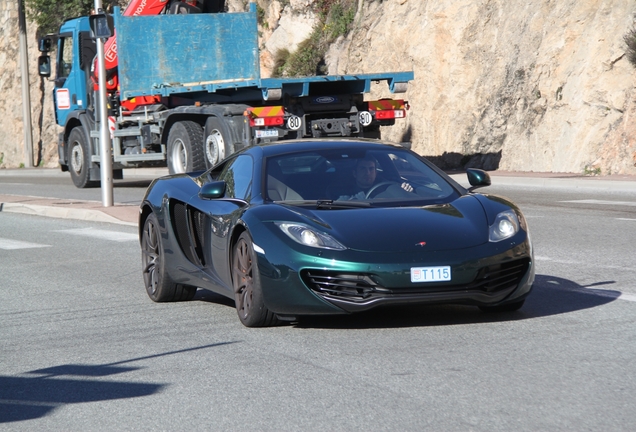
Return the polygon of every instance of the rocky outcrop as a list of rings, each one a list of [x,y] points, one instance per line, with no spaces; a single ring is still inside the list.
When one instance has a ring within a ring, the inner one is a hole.
[[[623,37],[633,25],[636,3],[632,0],[543,0],[532,2],[517,0],[482,0],[467,2],[448,0],[357,0],[358,11],[352,31],[333,45],[325,60],[330,73],[345,74],[413,70],[416,76],[405,96],[411,107],[407,120],[383,131],[383,137],[395,141],[410,141],[417,152],[432,157],[440,165],[447,168],[478,166],[489,169],[612,174],[636,174],[636,140],[635,70],[626,59]],[[16,166],[21,159],[22,141],[19,70],[17,48],[17,8],[14,1],[0,0],[3,37],[0,41],[0,86],[5,96],[0,102],[0,125],[4,133],[0,145],[5,166]],[[261,30],[263,76],[268,76],[278,49],[292,50],[308,36],[317,21],[311,7],[315,0],[257,0],[264,13]],[[49,90],[43,88],[39,78],[34,74],[37,57],[34,34],[29,35],[34,129],[34,144],[41,142],[41,158],[47,166],[55,166],[55,130]],[[245,10],[246,0],[228,0],[230,10]],[[387,86],[377,86],[372,97],[389,97]]]
[[[27,165],[27,156],[25,152],[22,103],[22,86],[19,44],[18,1],[12,0],[0,0],[0,90],[2,94],[0,101],[0,158],[0,168]],[[57,150],[56,145],[58,129],[55,123],[52,102],[52,83],[39,77],[37,73],[37,59],[39,55],[35,25],[27,23],[27,43],[28,47],[30,96],[31,107],[33,152],[31,164],[52,167],[57,166]]]
[[[330,74],[414,70],[415,77],[406,96],[411,106],[408,121],[383,131],[383,137],[397,141],[411,141],[415,150],[422,154],[435,157],[436,162],[445,167],[481,166],[488,169],[565,172],[622,173],[636,174],[636,150],[634,91],[635,70],[626,59],[623,37],[633,25],[636,2],[629,0],[567,0],[557,1],[486,0],[467,2],[448,0],[358,0],[358,13],[352,33],[332,46],[327,58]],[[384,87],[375,91],[375,97],[390,97]]]
[[[426,155],[445,156],[450,164],[458,155],[465,163],[510,170],[570,172],[635,173],[636,147],[629,114],[633,112],[634,69],[625,59],[623,37],[632,25],[636,3],[630,0],[612,1],[480,1],[474,2],[397,0],[385,2],[364,2],[355,30],[334,49],[339,52],[329,72],[344,73],[400,69],[405,66],[414,70],[416,78],[408,93],[412,108],[407,125],[400,132],[399,127],[385,132],[385,137],[396,139],[409,137],[417,151]]]

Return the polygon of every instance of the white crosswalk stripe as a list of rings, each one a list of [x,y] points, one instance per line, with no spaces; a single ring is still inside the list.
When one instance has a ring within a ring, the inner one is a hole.
[[[52,245],[41,244],[22,241],[15,240],[11,239],[0,238],[0,249],[7,250],[16,250],[21,249],[38,248],[49,247]]]
[[[134,241],[138,241],[138,236],[135,234],[120,232],[96,229],[94,228],[83,228],[79,229],[58,230],[57,232],[74,235],[90,237],[99,239],[119,242]]]

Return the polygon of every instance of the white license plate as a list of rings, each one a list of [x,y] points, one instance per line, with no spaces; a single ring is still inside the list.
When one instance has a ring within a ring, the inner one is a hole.
[[[415,267],[411,268],[411,282],[415,283],[430,282],[451,281],[451,266],[437,266],[435,267]]]
[[[278,137],[278,130],[256,130],[255,133],[256,138]]]

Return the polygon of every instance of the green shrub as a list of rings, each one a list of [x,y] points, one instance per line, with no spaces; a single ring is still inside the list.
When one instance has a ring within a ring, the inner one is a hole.
[[[319,17],[319,21],[308,39],[299,45],[296,51],[288,55],[282,66],[277,68],[278,76],[309,76],[322,74],[326,72],[322,66],[325,55],[329,47],[338,37],[346,35],[350,30],[355,18],[357,4],[355,0],[317,0],[314,4],[315,12]]]
[[[26,17],[38,26],[38,29],[41,34],[56,33],[60,25],[64,20],[81,16],[88,15],[94,7],[94,0],[24,0]],[[129,0],[102,0],[104,10],[113,6],[123,6],[127,4]]]

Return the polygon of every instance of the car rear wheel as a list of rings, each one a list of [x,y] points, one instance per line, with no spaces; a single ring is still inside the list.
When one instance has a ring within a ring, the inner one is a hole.
[[[247,232],[243,232],[240,236],[233,249],[232,266],[233,283],[236,307],[239,318],[244,325],[248,327],[262,327],[276,325],[279,321],[275,314],[269,311],[265,305],[262,292],[256,255],[254,251],[251,237]]]
[[[195,295],[197,288],[193,286],[175,283],[166,272],[165,267],[165,259],[159,227],[158,220],[155,214],[151,213],[145,221],[144,226],[141,245],[142,253],[142,269],[145,287],[148,295],[153,301],[158,302],[183,301],[191,300]]]
[[[525,299],[519,301],[511,303],[495,306],[479,306],[480,310],[484,312],[494,313],[507,312],[513,312],[518,310],[524,305]]]

